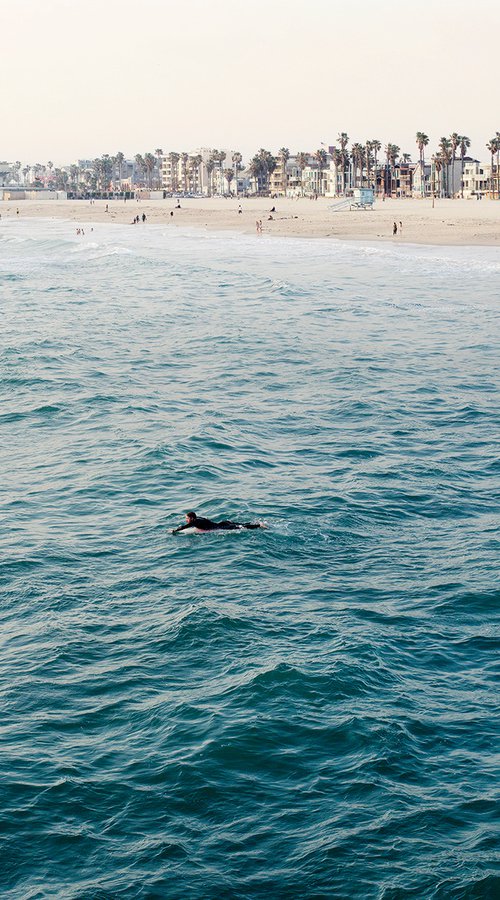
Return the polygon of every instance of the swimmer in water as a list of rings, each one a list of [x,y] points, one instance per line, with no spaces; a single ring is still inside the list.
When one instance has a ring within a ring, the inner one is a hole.
[[[184,530],[191,528],[195,528],[199,532],[205,532],[217,530],[255,529],[266,527],[261,523],[240,523],[229,521],[214,522],[208,519],[197,516],[195,512],[188,512],[186,515],[186,524],[182,525],[171,531],[172,534],[176,534]]]

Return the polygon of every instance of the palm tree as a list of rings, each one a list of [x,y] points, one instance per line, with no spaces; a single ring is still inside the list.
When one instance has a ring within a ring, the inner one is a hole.
[[[79,168],[75,163],[70,166],[70,174],[72,189],[77,190],[78,188],[79,172]]]
[[[203,157],[199,154],[192,157],[193,177],[195,170],[198,174],[197,183],[197,188],[199,193],[201,193],[202,179],[202,173],[201,168],[203,161]]]
[[[212,194],[212,176],[215,165],[215,160],[214,162],[213,154],[211,154],[206,164],[207,173],[208,177],[207,190],[209,198]]]
[[[225,161],[227,155],[225,151],[221,150],[218,155],[219,169],[219,175],[220,187],[221,193],[224,193],[223,184],[223,165]]]
[[[463,200],[464,180],[464,170],[465,162],[464,162],[467,151],[471,143],[470,139],[466,135],[460,136],[460,141],[459,145],[460,149],[461,165],[461,197]]]
[[[260,193],[262,185],[263,174],[262,167],[262,160],[257,153],[251,160],[249,166],[249,171],[255,182],[256,188],[256,192]]]
[[[494,139],[493,140],[496,146],[496,189],[497,199],[500,199],[500,132],[497,131]],[[493,177],[493,170],[492,175]]]
[[[261,148],[258,153],[258,157],[261,163],[261,173],[265,191],[269,193],[269,182],[270,176],[277,166],[277,160],[270,151]]]
[[[145,169],[145,162],[141,154],[135,154],[135,161],[139,176],[139,184],[141,183],[142,179]]]
[[[349,139],[347,133],[343,132],[338,134],[338,139],[340,146],[340,151],[342,155],[342,192],[345,196],[346,188],[346,172],[348,164],[348,154],[346,150]]]
[[[170,184],[172,193],[175,193],[178,189],[178,164],[180,157],[179,153],[173,151],[169,153],[168,157],[170,165],[171,176],[170,179]]]
[[[388,143],[385,150],[387,163],[386,168],[387,175],[386,180],[386,194],[389,193],[389,196],[392,196],[392,185],[395,165],[400,153],[400,149],[396,144]],[[387,184],[389,187],[389,191],[387,191]]]
[[[211,156],[214,163],[214,168],[217,167],[219,175],[218,180],[218,189],[220,193],[223,193],[223,163],[226,157],[225,151],[213,150]]]
[[[338,174],[339,170],[342,171],[343,160],[343,156],[341,151],[337,147],[333,147],[332,152],[332,158],[334,163],[335,169],[335,194],[337,197],[339,192],[338,189]]]
[[[449,169],[451,158],[451,143],[449,139],[445,137],[442,137],[439,142],[440,157],[441,157],[443,167],[442,172],[442,177],[443,185],[442,183],[443,192],[445,197],[449,197]]]
[[[324,194],[323,174],[327,164],[328,158],[327,152],[322,148],[317,150],[314,154],[314,158],[316,159],[318,168],[319,176],[318,180],[319,192],[320,196]]]
[[[181,160],[183,183],[183,189],[186,194],[188,190],[187,179],[187,174],[189,155],[187,152],[181,152]]]
[[[92,163],[93,176],[92,183],[95,184],[95,189],[102,190],[103,175],[102,158],[95,158]]]
[[[496,167],[497,195],[497,199],[500,199],[500,132],[497,131],[495,140],[497,148],[496,155],[497,159],[496,163]]]
[[[304,196],[303,175],[305,168],[308,166],[309,158],[308,154],[304,152],[299,152],[297,155],[297,163],[301,173],[301,190],[302,196]]]
[[[118,168],[118,174],[119,178],[120,190],[121,192],[122,186],[123,164],[125,158],[123,153],[120,151],[118,151],[115,156],[116,164]]]
[[[455,172],[456,152],[459,146],[460,142],[460,136],[455,132],[451,134],[450,139],[451,155],[452,171],[451,182],[452,180],[451,190],[451,194],[454,199],[455,193]]]
[[[375,195],[377,192],[377,187],[378,183],[377,178],[377,155],[380,150],[382,146],[380,141],[377,139],[372,139],[370,142],[372,151],[374,155],[374,185]]]
[[[300,153],[297,153],[297,164],[300,170],[300,189],[302,193],[302,196],[304,196],[304,169],[306,169],[309,164],[309,154],[303,152],[305,151],[300,151]]]
[[[234,152],[232,155],[232,161],[234,169],[235,181],[236,190],[235,192],[238,197],[238,172],[241,171],[242,165],[242,154],[239,152]]]
[[[146,170],[148,177],[148,186],[151,191],[153,184],[153,173],[156,167],[157,159],[153,153],[149,152],[144,155],[144,162]]]
[[[288,148],[282,147],[279,152],[279,157],[281,164],[283,175],[282,181],[283,187],[284,196],[286,197],[288,183],[287,168],[287,163],[290,157],[290,152]]]
[[[357,174],[359,169],[360,175],[360,186],[362,182],[364,154],[364,147],[358,142],[352,144],[351,151],[351,155],[353,163],[353,169],[354,181],[353,186],[354,188],[358,187],[358,181]]]
[[[366,166],[366,183],[368,188],[370,187],[371,173],[371,164],[372,156],[371,158],[372,148],[372,142],[368,138],[365,142],[364,150],[364,154]]]
[[[212,150],[210,158],[213,164],[213,171],[219,169],[219,151],[216,149]],[[212,193],[215,193],[214,186],[214,177],[212,173]]]
[[[231,194],[231,181],[233,180],[234,176],[234,172],[232,168],[226,168],[223,173],[227,183],[228,187],[228,193]]]
[[[429,141],[429,137],[423,132],[416,132],[416,142],[419,149],[419,157],[421,172],[421,195],[424,196],[425,190],[425,167],[424,148],[428,145]]]
[[[491,165],[490,188],[490,197],[494,199],[494,155],[498,152],[499,146],[498,141],[496,136],[486,144],[486,146],[491,155]]]
[[[162,174],[161,170],[162,166],[163,149],[159,148],[154,150],[157,160],[157,164],[158,174],[157,179],[158,189],[161,189],[162,185]]]
[[[436,194],[435,173],[437,173],[438,179],[438,184],[437,182],[438,190],[437,192],[440,197],[442,192],[441,178],[442,166],[443,166],[442,159],[439,155],[435,155],[431,158],[434,164],[433,187],[433,196],[437,195]]]

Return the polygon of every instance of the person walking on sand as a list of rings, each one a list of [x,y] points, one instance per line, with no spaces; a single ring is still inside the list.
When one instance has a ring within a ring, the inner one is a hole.
[[[400,235],[402,235],[403,227],[402,223],[403,222],[399,221],[399,231]]]
[[[397,223],[395,221],[393,224],[393,236],[397,235],[398,229]]]
[[[238,207],[238,214],[242,214],[242,209],[241,202]]]

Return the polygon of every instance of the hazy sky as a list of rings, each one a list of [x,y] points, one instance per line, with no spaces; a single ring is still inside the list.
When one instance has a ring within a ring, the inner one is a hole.
[[[183,151],[205,146],[240,149],[246,158],[261,146],[271,149],[316,150],[322,143],[333,144],[339,131],[347,131],[352,140],[378,139],[384,144],[390,140],[415,156],[415,132],[422,129],[431,137],[430,151],[442,136],[457,131],[471,137],[473,154],[488,159],[484,143],[500,128],[499,67],[500,3],[496,0],[419,0],[243,0],[0,0],[0,159],[62,163],[121,150],[127,155],[158,149]]]

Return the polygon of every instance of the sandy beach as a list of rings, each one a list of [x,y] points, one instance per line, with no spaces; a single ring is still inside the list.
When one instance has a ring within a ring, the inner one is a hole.
[[[7,201],[0,203],[1,222],[13,217],[45,217],[66,219],[75,223],[75,227],[96,222],[113,222],[132,225],[133,217],[145,214],[148,223],[218,230],[227,229],[256,234],[256,221],[262,220],[263,233],[269,235],[331,238],[353,240],[390,241],[438,245],[500,245],[500,203],[489,200],[436,199],[433,209],[432,200],[378,200],[372,210],[343,209],[337,211],[332,208],[338,201],[322,198],[315,201],[305,198],[293,199],[243,198],[206,198],[180,199],[181,209],[176,209],[177,200],[170,198],[163,200],[96,201],[91,205],[89,201]],[[393,223],[398,224],[398,235],[393,235]],[[242,213],[238,214],[238,205],[241,201]],[[269,219],[273,205],[277,209]]]

